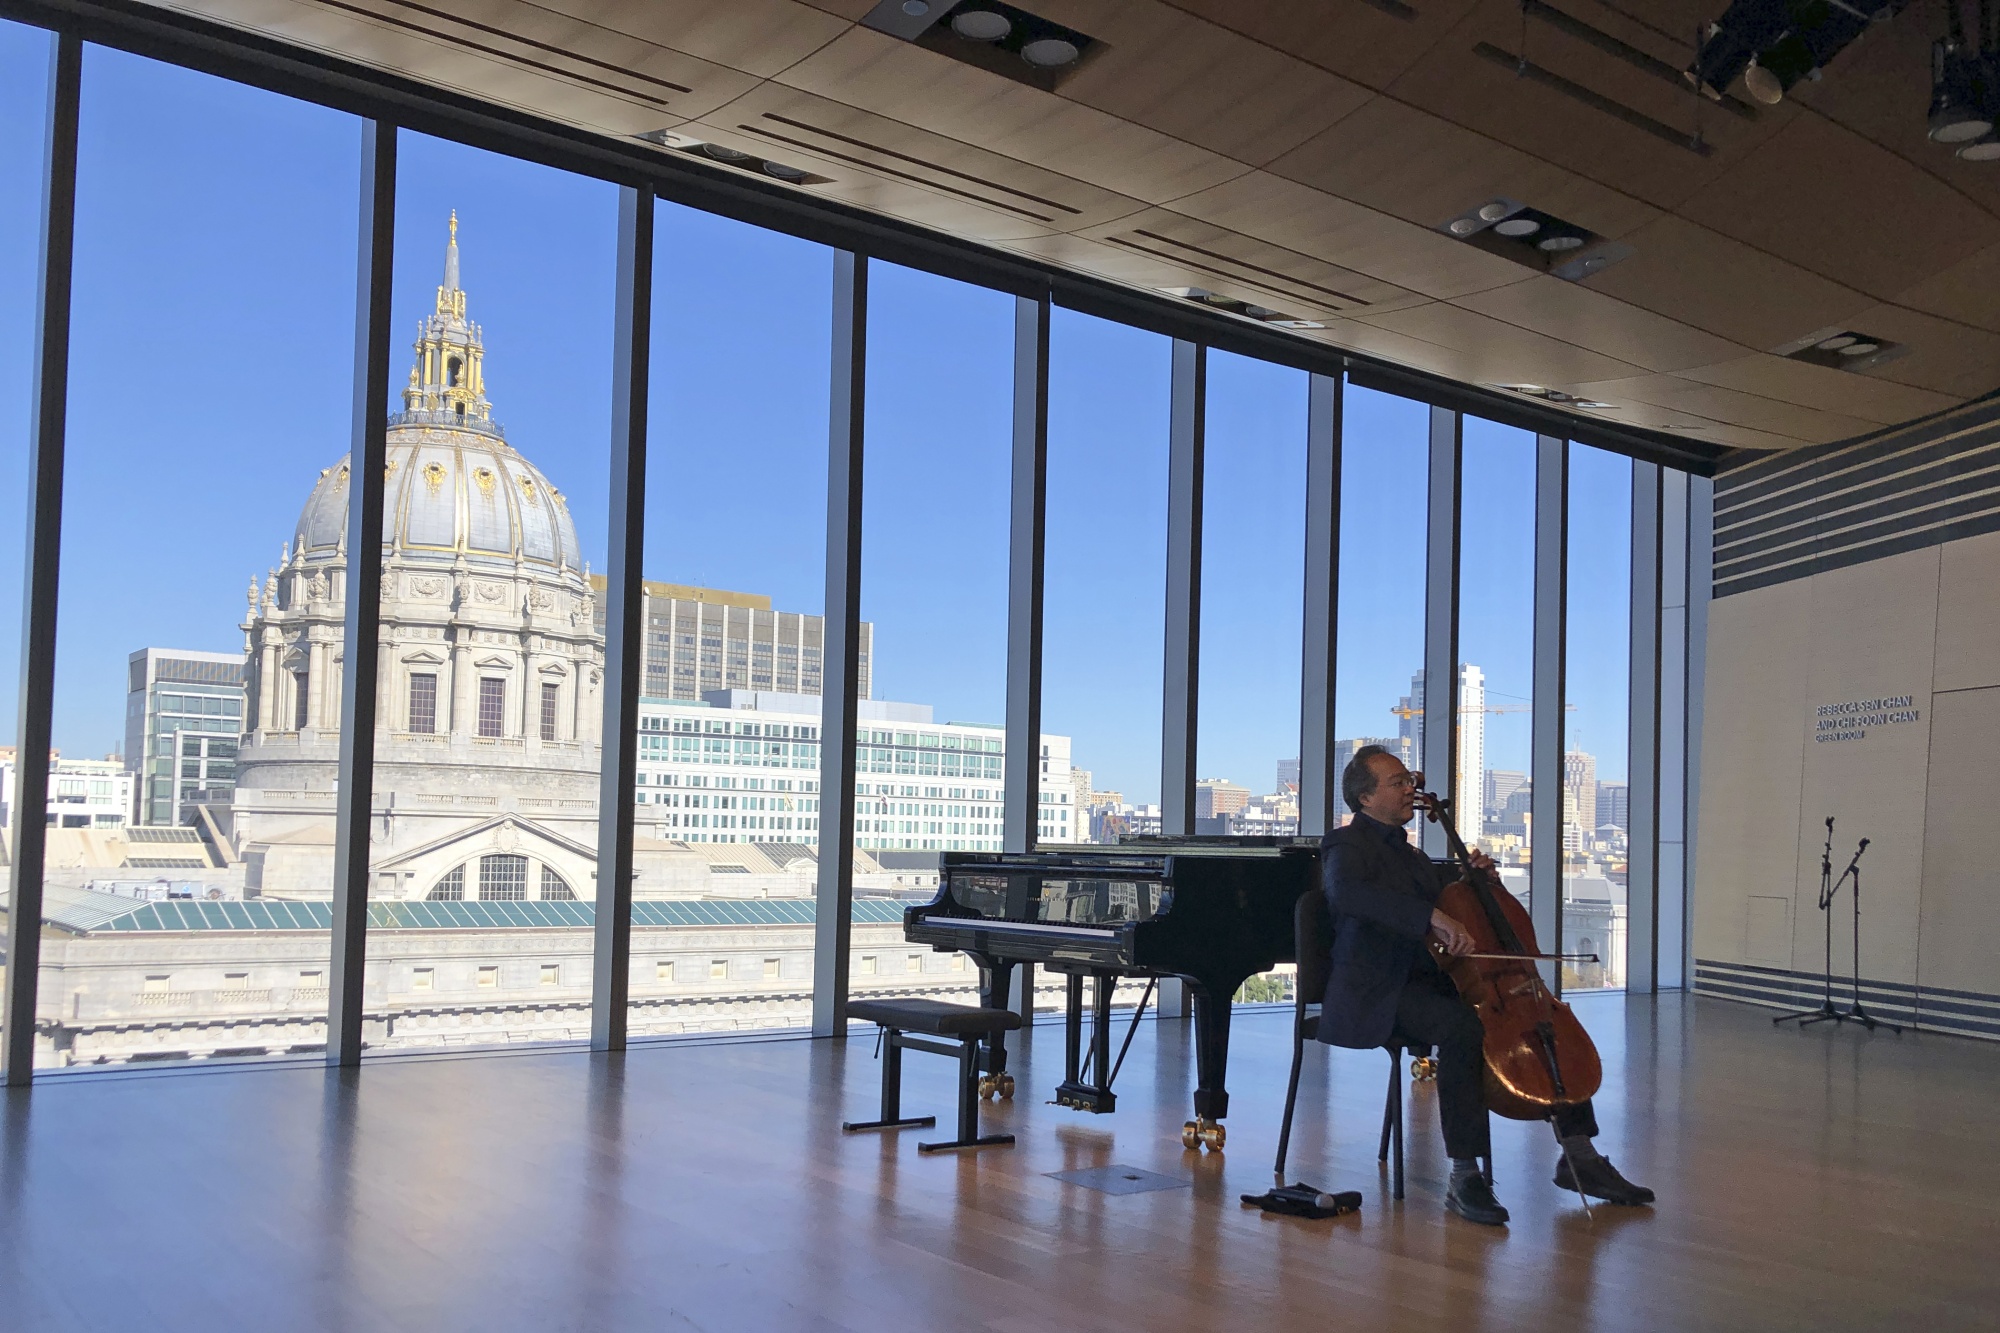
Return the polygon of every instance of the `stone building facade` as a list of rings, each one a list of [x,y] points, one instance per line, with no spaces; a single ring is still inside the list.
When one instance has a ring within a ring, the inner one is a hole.
[[[383,551],[379,727],[375,777],[375,899],[481,896],[505,900],[592,897],[601,718],[602,644],[587,570],[563,492],[508,443],[486,396],[482,329],[468,319],[454,220],[434,309],[419,329],[402,411],[389,419]],[[351,474],[348,459],[321,471],[278,567],[251,583],[245,631],[247,712],[229,831],[245,862],[245,890],[252,896],[321,900],[331,893]]]

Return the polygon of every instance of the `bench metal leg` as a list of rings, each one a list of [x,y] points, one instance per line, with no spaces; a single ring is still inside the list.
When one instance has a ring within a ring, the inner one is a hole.
[[[1378,1161],[1388,1161],[1393,1150],[1391,1169],[1392,1198],[1401,1201],[1404,1197],[1404,1158],[1401,1074],[1402,1062],[1400,1050],[1392,1048],[1390,1052],[1391,1066],[1385,1103],[1384,1118]]]
[[[843,1122],[843,1131],[857,1131],[906,1127],[932,1127],[937,1122],[934,1116],[900,1118],[901,1031],[883,1028],[881,1103],[880,1119],[870,1122]]]
[[[958,1079],[958,1138],[952,1142],[918,1143],[919,1153],[950,1151],[1014,1143],[1013,1134],[980,1136],[978,1132],[980,1097],[978,1091],[979,1037],[961,1038]]]

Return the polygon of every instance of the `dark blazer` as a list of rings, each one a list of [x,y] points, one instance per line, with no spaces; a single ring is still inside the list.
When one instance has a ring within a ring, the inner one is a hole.
[[[1387,838],[1388,826],[1358,815],[1351,823],[1328,834],[1322,840],[1322,884],[1333,925],[1331,961],[1318,1030],[1320,1041],[1344,1047],[1371,1048],[1385,1044],[1391,1035],[1398,998],[1414,969],[1435,968],[1424,945],[1432,911],[1446,882],[1428,857],[1408,842]]]

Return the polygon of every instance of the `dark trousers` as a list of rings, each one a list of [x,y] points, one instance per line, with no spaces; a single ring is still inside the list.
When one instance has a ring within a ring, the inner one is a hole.
[[[1453,983],[1439,971],[1413,974],[1399,997],[1391,1041],[1406,1046],[1430,1046],[1437,1052],[1437,1086],[1442,1132],[1448,1155],[1456,1159],[1490,1155],[1490,1129],[1483,1088],[1483,1027],[1476,1011],[1459,996]],[[1598,1128],[1589,1102],[1557,1112],[1554,1123],[1559,1137],[1596,1136]]]

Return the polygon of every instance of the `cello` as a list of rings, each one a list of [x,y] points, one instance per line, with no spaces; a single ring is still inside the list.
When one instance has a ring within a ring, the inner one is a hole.
[[[1552,995],[1535,962],[1568,957],[1540,952],[1528,910],[1500,883],[1497,874],[1476,866],[1450,818],[1446,800],[1422,790],[1416,797],[1427,818],[1440,825],[1461,878],[1445,886],[1435,907],[1462,925],[1475,944],[1471,954],[1456,957],[1432,940],[1438,963],[1479,1015],[1484,1031],[1484,1084],[1488,1110],[1516,1120],[1551,1120],[1557,1111],[1589,1100],[1601,1086],[1602,1068],[1597,1048],[1569,1006]]]

